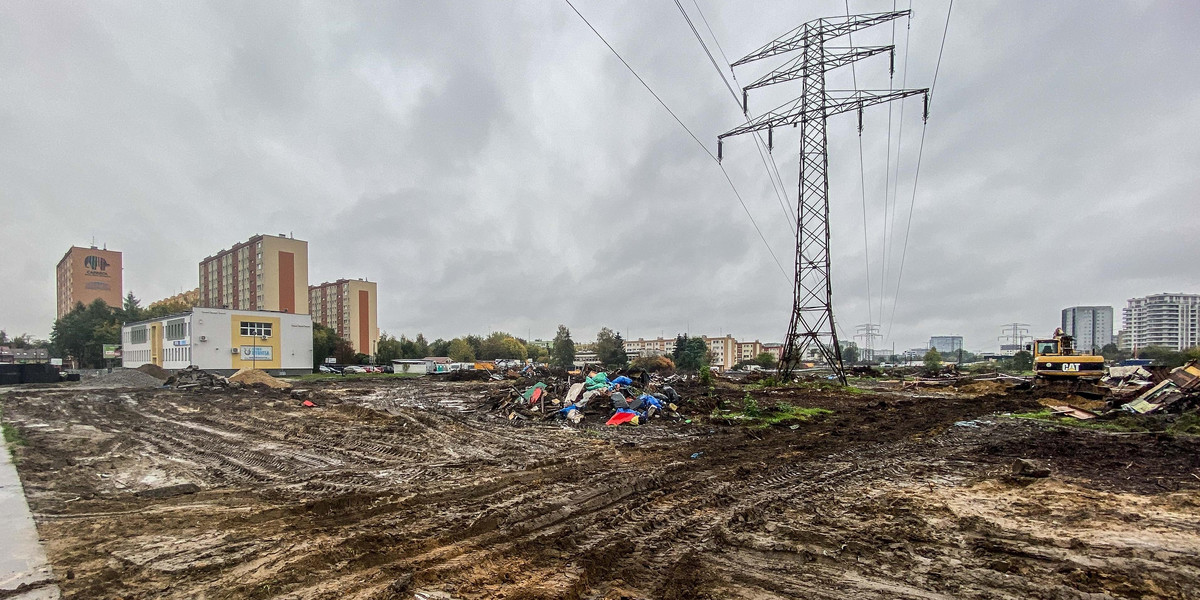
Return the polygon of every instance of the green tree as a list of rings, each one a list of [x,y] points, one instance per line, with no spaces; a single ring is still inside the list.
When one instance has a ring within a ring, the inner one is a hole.
[[[532,359],[535,362],[544,362],[549,355],[548,351],[542,346],[531,343],[526,343],[526,347],[528,358]]]
[[[843,362],[852,364],[859,362],[859,349],[856,343],[843,341],[844,342],[840,342]]]
[[[325,359],[334,355],[338,340],[340,339],[332,328],[317,323],[313,323],[313,353],[314,361],[313,368],[316,369],[321,365],[325,363]]]
[[[417,337],[414,340],[414,348],[416,356],[413,358],[423,358],[431,356],[430,351],[430,345],[422,333],[418,333]]]
[[[551,351],[551,363],[557,366],[568,368],[572,367],[574,363],[575,353],[575,344],[572,339],[569,329],[565,325],[560,324],[552,344]]]
[[[483,339],[481,336],[475,335],[469,335],[461,339],[463,339],[470,347],[471,351],[473,357],[484,358],[482,353]]]
[[[73,358],[83,368],[94,368],[103,366],[102,348],[103,344],[120,344],[120,322],[118,312],[98,298],[86,307],[78,301],[71,311],[55,322],[51,335],[51,343],[52,351],[60,356]]]
[[[524,361],[528,357],[526,345],[514,337],[510,336],[501,341],[501,356],[498,358],[511,359],[516,359]]]
[[[934,348],[930,348],[924,355],[924,366],[926,371],[932,373],[940,371],[942,365],[940,353]]]
[[[462,338],[455,338],[448,343],[447,354],[454,362],[473,362],[475,359],[475,354],[469,342]]]
[[[131,322],[141,320],[142,310],[140,306],[140,301],[134,295],[131,290],[124,298],[122,307],[123,317],[125,322]]]
[[[360,364],[364,364],[366,355],[357,353],[349,341],[343,338],[338,337],[335,344],[333,355],[338,363],[347,365]]]
[[[765,369],[769,369],[775,367],[778,362],[774,354],[767,352],[762,352],[754,359],[754,363]]]
[[[450,341],[439,338],[430,344],[429,351],[429,356],[445,357],[449,356]]]
[[[699,372],[711,364],[711,357],[708,346],[702,338],[683,335],[677,337],[677,345],[675,351],[675,365],[678,370],[688,372]]]
[[[623,347],[623,341],[619,334],[614,333],[611,329],[604,327],[598,332],[595,344],[595,350],[598,362],[607,367],[624,367],[628,362],[628,358]]]
[[[524,344],[511,335],[505,332],[495,332],[482,340],[477,357],[483,360],[508,359],[517,359],[524,360],[527,355]]]
[[[1187,355],[1183,352],[1178,351],[1171,348],[1159,346],[1149,346],[1139,350],[1138,357],[1151,360],[1153,365],[1173,368],[1183,365],[1187,360]]]
[[[668,356],[654,355],[649,355],[645,356],[641,356],[630,361],[630,367],[635,368],[643,369],[649,372],[669,372],[675,369],[674,363]]]
[[[393,360],[403,358],[400,345],[400,341],[393,337],[383,333],[380,337],[376,345],[376,363],[386,365],[391,364]]]
[[[140,319],[151,319],[158,318],[190,311],[193,307],[181,301],[169,302],[171,303],[158,304],[151,308],[141,309],[139,316]]]
[[[1033,367],[1033,356],[1031,352],[1024,350],[1020,350],[1013,355],[1008,361],[1012,370],[1019,373],[1031,371]]]
[[[1110,343],[1105,345],[1101,348],[1100,353],[1107,361],[1114,362],[1119,362],[1128,359],[1129,355],[1127,352],[1120,350],[1118,346],[1114,343]]]

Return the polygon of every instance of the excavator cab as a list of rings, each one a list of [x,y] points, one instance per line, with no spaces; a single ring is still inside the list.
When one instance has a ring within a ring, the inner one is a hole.
[[[1074,348],[1072,336],[1066,335],[1058,328],[1053,338],[1036,340],[1032,346],[1035,378],[1040,379],[1101,379],[1104,374],[1104,357],[1078,353]]]

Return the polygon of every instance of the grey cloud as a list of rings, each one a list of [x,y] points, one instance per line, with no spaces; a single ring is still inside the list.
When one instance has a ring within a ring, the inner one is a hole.
[[[493,328],[545,337],[562,321],[581,339],[608,325],[636,337],[684,330],[778,341],[786,329],[791,292],[715,165],[563,3],[454,2],[109,4],[7,3],[0,8],[0,236],[24,250],[0,264],[0,277],[15,282],[0,302],[0,328],[46,335],[53,317],[53,267],[66,248],[92,238],[125,252],[125,286],[148,301],[194,285],[198,259],[257,233],[291,232],[310,243],[310,278],[368,277],[381,285],[381,324],[388,332],[447,337]],[[868,110],[863,134],[868,242],[864,252],[857,131],[850,114],[830,120],[834,292],[839,325],[847,334],[869,318],[884,323],[898,349],[919,345],[931,335],[961,333],[972,350],[994,348],[1000,325],[1017,319],[1050,330],[1064,305],[1105,303],[1165,290],[1200,291],[1200,278],[1186,261],[1198,253],[1194,207],[1200,157],[1200,63],[1189,58],[1197,9],[1189,4],[1102,4],[1085,12],[1068,5],[1020,2],[988,5],[956,3],[929,123],[895,319],[891,316],[921,124],[919,100],[905,104],[899,187],[889,211],[891,261],[884,279],[884,160],[888,156],[887,107]],[[672,3],[576,3],[711,151],[717,135],[739,123],[740,113]],[[731,60],[804,20],[846,11],[842,1],[699,3]],[[785,269],[791,269],[793,237],[750,138],[727,144],[725,166]],[[912,88],[930,84],[947,2],[916,2],[907,84]],[[789,200],[796,201],[796,133],[780,131],[775,155]],[[752,110],[766,110],[798,93],[794,86],[780,86],[751,95]],[[860,87],[887,87],[886,58],[860,63]],[[1074,270],[1047,264],[1044,247],[1067,242]],[[856,34],[856,45],[889,43],[890,27]],[[889,10],[891,2],[855,0],[854,12]],[[830,74],[830,87],[852,86],[848,69]],[[738,69],[742,84],[773,64]],[[900,109],[894,107],[892,144],[899,137]]]

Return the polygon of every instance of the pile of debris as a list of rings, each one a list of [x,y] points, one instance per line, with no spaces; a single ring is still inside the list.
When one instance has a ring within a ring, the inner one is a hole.
[[[682,397],[660,377],[641,372],[620,375],[610,380],[607,373],[592,370],[580,381],[572,383],[570,375],[564,379],[550,376],[521,389],[515,385],[502,394],[491,397],[480,407],[501,414],[510,421],[519,419],[532,420],[560,419],[579,425],[589,415],[605,415],[607,425],[636,425],[664,417],[679,421],[684,419],[678,410]]]
[[[166,380],[166,385],[179,389],[214,388],[221,388],[230,387],[229,381],[224,377],[210,373],[194,365],[192,365],[184,369],[179,370],[172,376]]]
[[[1179,413],[1200,408],[1200,360],[1195,360],[1174,369],[1163,379],[1156,384],[1144,379],[1132,380],[1128,379],[1120,382],[1117,387],[1128,384],[1137,385],[1139,389],[1149,388],[1132,401],[1121,405],[1122,410],[1134,413],[1145,414],[1161,411]]]

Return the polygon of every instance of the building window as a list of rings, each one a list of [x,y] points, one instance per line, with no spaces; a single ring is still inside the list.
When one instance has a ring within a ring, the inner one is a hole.
[[[174,319],[166,322],[164,330],[165,332],[166,340],[181,340],[187,337],[187,324],[185,319]]]
[[[246,322],[244,321],[240,323],[240,333],[242,336],[263,337],[271,337],[272,324],[261,322]]]
[[[148,336],[147,327],[143,325],[132,328],[130,334],[130,343],[135,344],[142,344],[148,342]]]

